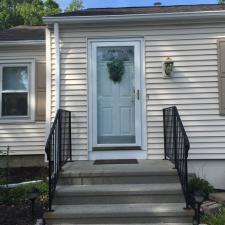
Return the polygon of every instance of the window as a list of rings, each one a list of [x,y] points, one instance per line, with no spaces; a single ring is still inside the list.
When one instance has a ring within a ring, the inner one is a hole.
[[[32,119],[32,102],[33,92],[31,86],[33,80],[32,69],[32,63],[24,63],[14,63],[0,64],[0,79],[1,83],[0,88],[1,92],[0,98],[1,102],[0,107],[0,111],[1,119],[6,119],[10,120],[14,119],[19,120],[28,119]]]

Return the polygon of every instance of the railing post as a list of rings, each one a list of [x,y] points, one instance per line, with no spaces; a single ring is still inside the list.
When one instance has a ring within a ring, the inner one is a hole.
[[[163,125],[164,139],[164,159],[165,161],[167,157],[166,156],[166,148],[167,144],[166,141],[167,143],[166,130],[166,109],[163,109]]]
[[[62,152],[61,146],[62,148],[61,144],[62,134],[62,116],[61,111],[59,111],[59,115],[57,127],[57,136],[58,134],[57,141],[57,146],[58,158],[57,162],[58,162],[57,169],[58,173],[61,167],[61,160],[62,162],[61,158]]]
[[[52,211],[52,196],[51,194],[52,184],[51,180],[52,182],[52,177],[50,176],[52,176],[51,172],[52,168],[52,164],[51,149],[50,145],[49,143],[46,147],[45,151],[48,152],[49,170],[48,168],[49,183],[48,181],[49,185],[49,194],[48,192],[49,198],[48,205],[49,211]]]
[[[72,161],[72,149],[71,136],[71,112],[69,112],[69,145],[70,157],[70,161]]]
[[[187,156],[185,159],[185,176],[186,190],[186,197],[185,195],[186,201],[186,208],[188,209],[190,205],[190,199],[189,190],[188,175],[188,169]],[[185,146],[185,152],[188,151]]]
[[[173,107],[173,139],[174,155],[174,162],[176,170],[177,168],[177,162],[178,164],[177,159],[177,128],[176,113],[176,109],[177,108]]]

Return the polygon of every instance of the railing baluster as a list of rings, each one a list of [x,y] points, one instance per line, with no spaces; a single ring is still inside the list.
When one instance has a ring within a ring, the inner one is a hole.
[[[72,160],[71,145],[71,112],[65,110],[59,109],[57,112],[56,116],[53,123],[46,143],[45,150],[49,164],[49,203],[48,205],[49,211],[52,211],[52,201],[54,193],[57,183],[60,171],[61,171],[63,165],[67,162]],[[70,118],[67,118],[67,114],[68,116]],[[68,138],[68,142],[67,144],[67,140]]]

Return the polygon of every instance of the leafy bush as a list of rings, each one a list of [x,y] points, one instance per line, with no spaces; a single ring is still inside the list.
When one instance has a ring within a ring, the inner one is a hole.
[[[212,185],[207,181],[203,179],[196,176],[195,176],[191,178],[189,182],[189,189],[190,193],[194,194],[192,193],[196,192],[201,191],[205,193],[205,199],[208,199],[209,194],[213,192],[214,189]]]
[[[28,184],[19,186],[15,188],[12,188],[0,189],[0,204],[10,205],[19,203],[27,200],[27,193],[34,187],[37,189],[40,194],[39,198],[40,202],[46,204],[48,192],[48,184],[44,182],[40,182],[42,183],[32,184]]]
[[[225,224],[225,208],[221,208],[221,209],[217,211],[219,212],[212,214],[205,214],[202,218],[202,223],[206,223],[208,225],[221,225]]]

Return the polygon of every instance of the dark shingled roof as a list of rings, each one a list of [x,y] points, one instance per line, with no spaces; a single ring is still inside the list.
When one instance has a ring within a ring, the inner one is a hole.
[[[7,30],[3,31],[0,32],[0,41],[16,41],[41,40],[45,40],[45,26],[29,26],[21,25],[23,26],[19,26],[11,28]]]
[[[187,5],[167,6],[159,6],[139,7],[134,7],[114,8],[96,8],[80,10],[68,13],[62,13],[55,15],[51,16],[53,17],[57,16],[87,16],[108,15],[115,15],[136,14],[149,14],[166,13],[187,12],[208,11],[212,11],[225,10],[225,5],[223,4],[201,4],[199,5]]]

